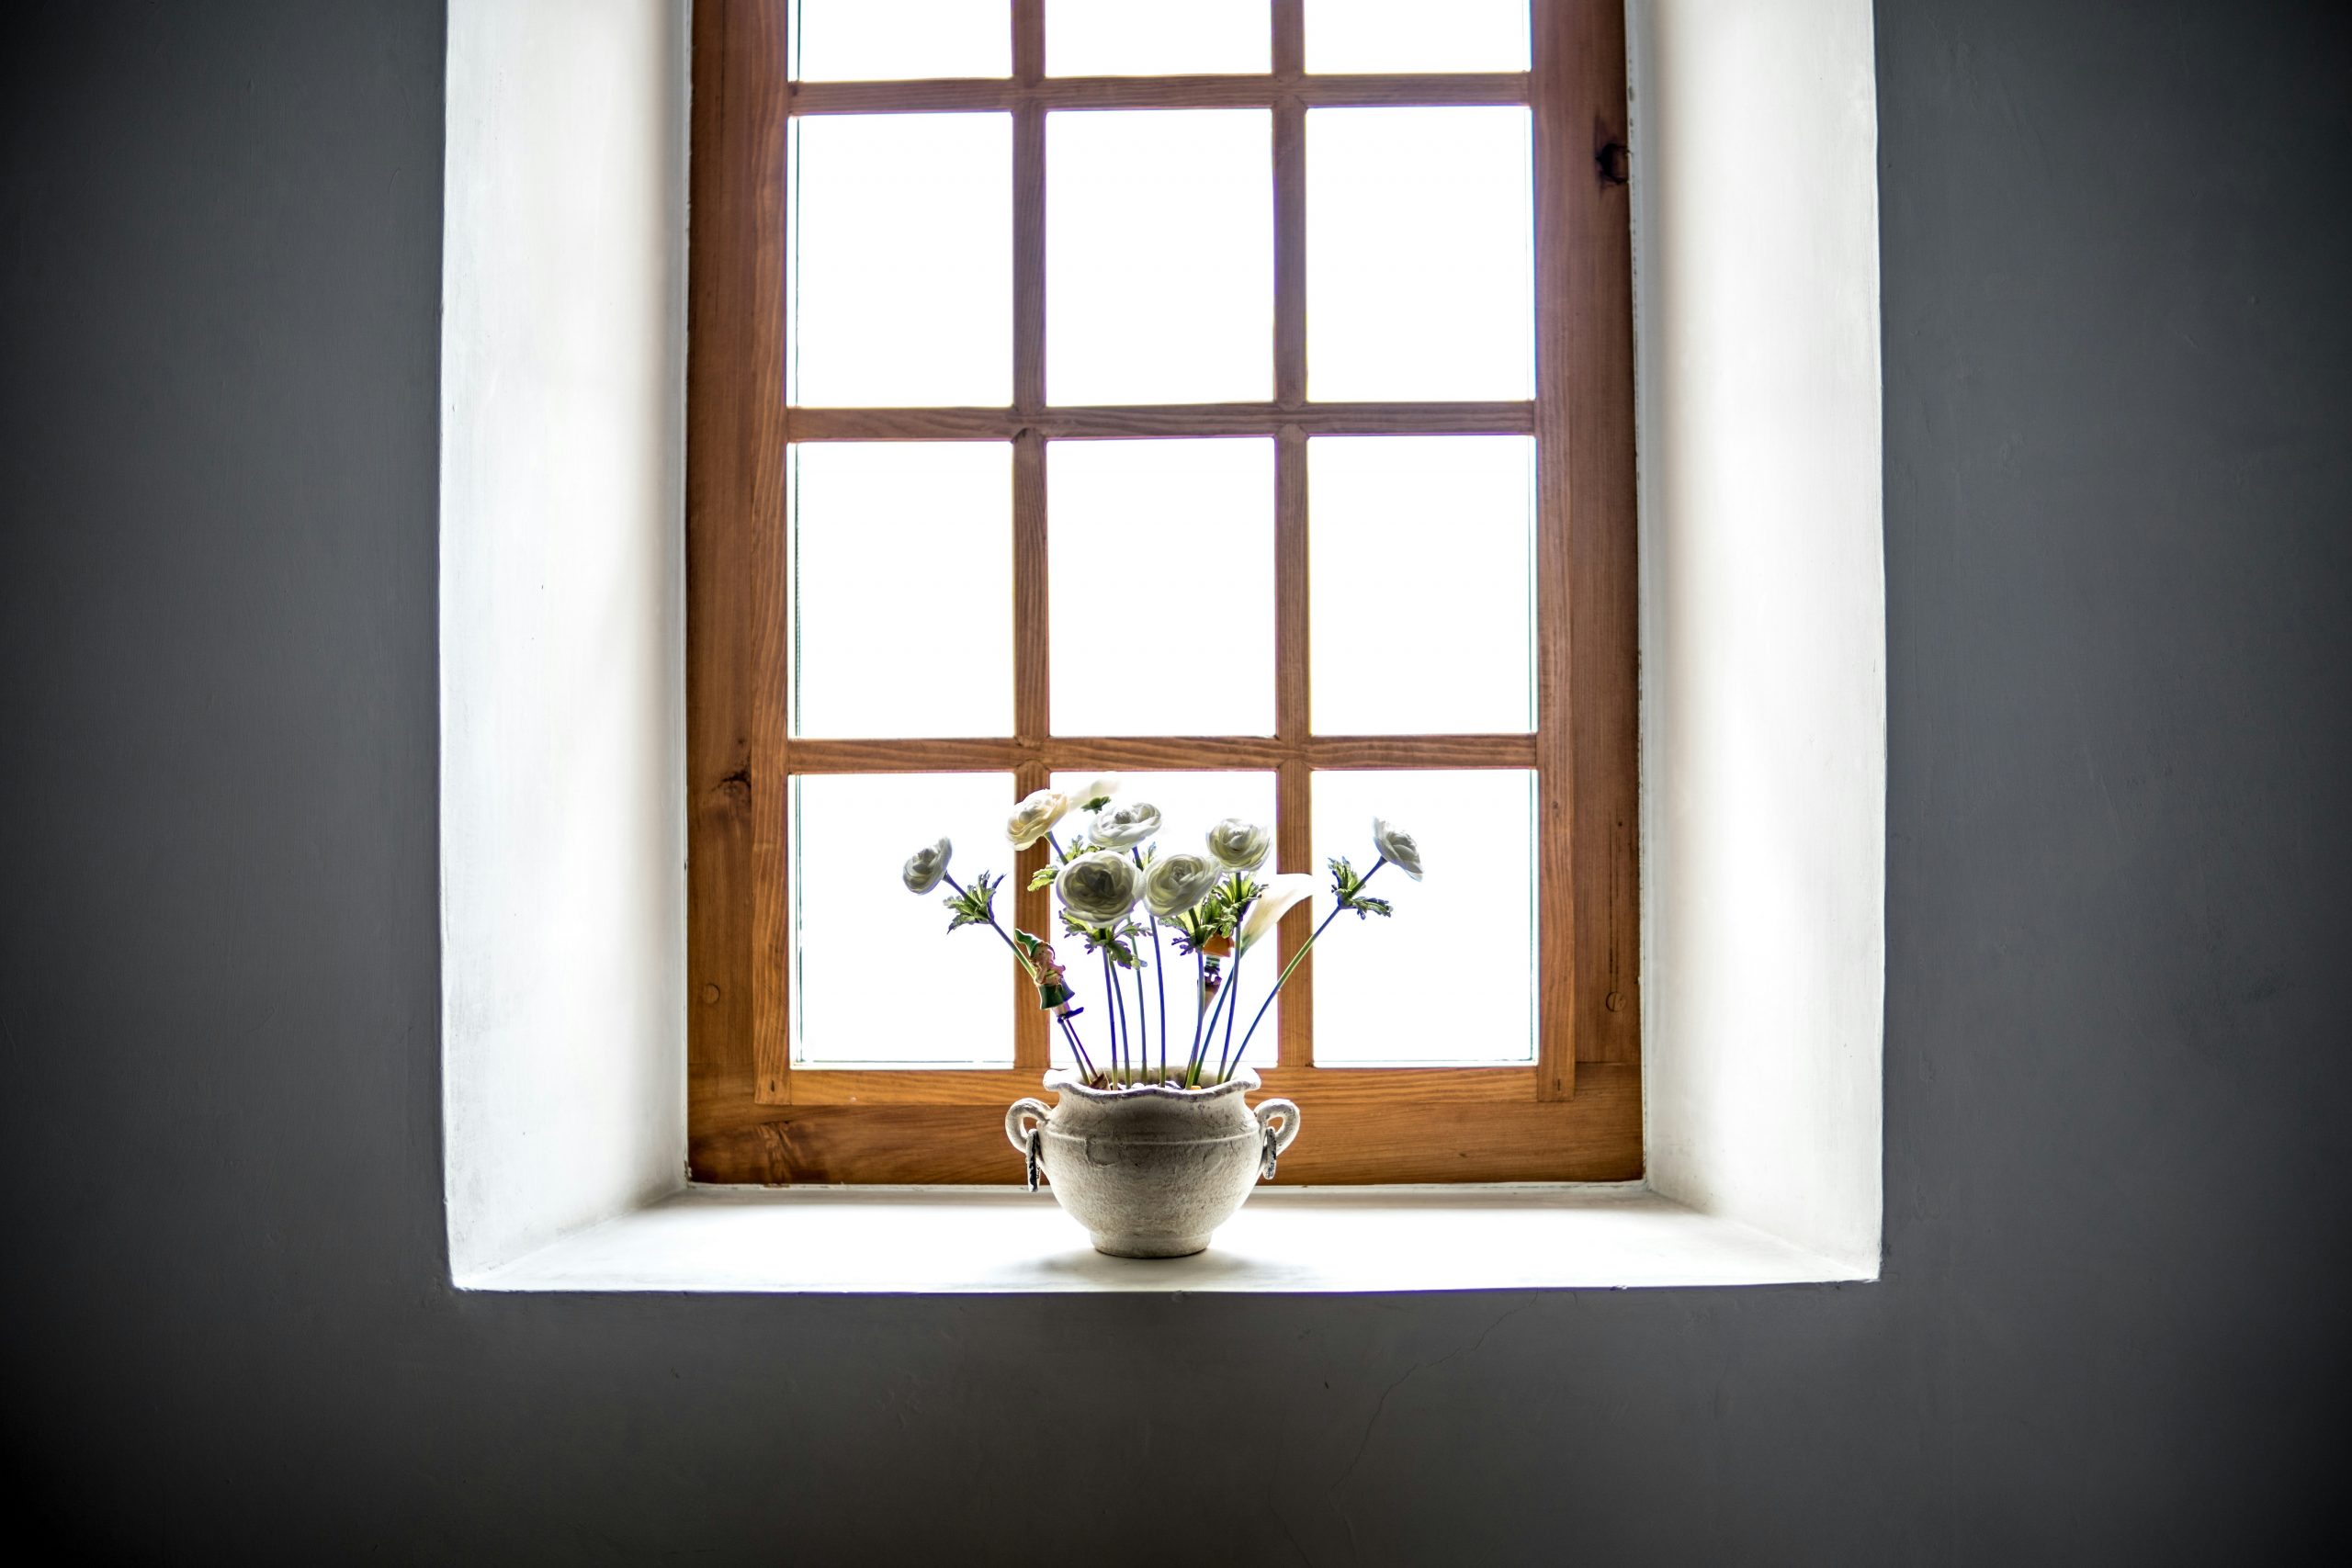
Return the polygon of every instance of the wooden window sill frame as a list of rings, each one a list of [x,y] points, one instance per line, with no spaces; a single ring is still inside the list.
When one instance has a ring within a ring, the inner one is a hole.
[[[1536,1066],[1261,1068],[1262,1093],[1297,1100],[1309,1128],[1282,1166],[1283,1186],[1525,1181],[1591,1183],[1642,1178],[1641,1067],[1634,1063],[1580,1063],[1573,1100],[1539,1097]],[[1002,1109],[1019,1097],[1039,1095],[1044,1074],[1035,1069],[800,1068],[790,1075],[791,1100],[777,1105],[747,1100],[737,1079],[723,1074],[690,1077],[688,1163],[695,1180],[714,1186],[945,1185],[1013,1183],[1020,1165],[1001,1135]]]
[[[1127,1260],[1097,1254],[1048,1193],[978,1188],[692,1189],[560,1238],[510,1263],[456,1280],[460,1289],[510,1292],[792,1294],[1049,1294],[1095,1292],[1357,1293],[1702,1287],[1873,1280],[1877,1262],[1832,1259],[1737,1222],[1682,1206],[1639,1185],[1515,1185],[1260,1189],[1204,1253],[1183,1259]]]

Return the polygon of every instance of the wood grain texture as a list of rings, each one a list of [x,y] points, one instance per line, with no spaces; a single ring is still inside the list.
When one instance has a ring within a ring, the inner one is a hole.
[[[1540,1056],[1542,1093],[1558,1099],[1573,1093],[1577,1061],[1631,1062],[1638,1055],[1638,867],[1632,833],[1637,807],[1637,649],[1631,265],[1628,186],[1622,180],[1627,112],[1623,7],[1609,0],[1538,0],[1534,11],[1538,294],[1537,388],[1540,529],[1539,761],[1543,861],[1544,1022]]]
[[[1306,757],[1311,746],[1307,484],[1306,438],[1296,426],[1288,426],[1278,439],[1276,449],[1276,592],[1277,731],[1285,752],[1277,772],[1277,870],[1312,873],[1312,767]],[[1283,1066],[1306,1067],[1313,1062],[1314,978],[1312,954],[1300,959],[1282,994],[1277,1057]],[[1314,917],[1311,898],[1284,917],[1278,930],[1280,964],[1286,967],[1306,944]]]
[[[1045,748],[1050,696],[1046,507],[1043,443],[1032,434],[1016,442],[1014,451],[1014,631],[1015,736],[1009,752],[989,766],[1012,769],[1016,800],[1047,785],[1050,768]],[[1010,964],[1013,989],[1015,1060],[1023,1066],[1042,1071],[1048,1059],[1048,1021],[1037,1006],[1035,987],[1018,964]],[[1016,928],[1045,935],[1052,931],[1048,892],[1027,887],[1030,877],[1046,863],[1046,849],[1040,843],[1016,854],[1011,877],[1012,916]]]
[[[1604,0],[1534,0],[1535,71],[1521,76],[1314,78],[1304,74],[1300,0],[1272,0],[1273,72],[1264,78],[1045,79],[1042,0],[1012,0],[1014,76],[1001,83],[785,84],[785,0],[707,0],[695,17],[689,483],[690,1163],[703,1181],[1007,1181],[1021,1172],[1000,1131],[1002,1105],[1035,1089],[1047,1056],[1046,1018],[1014,969],[1015,1066],[993,1071],[847,1072],[790,1067],[786,1037],[785,786],[794,773],[1009,771],[1023,792],[1061,770],[1238,769],[1277,773],[1279,866],[1307,870],[1312,772],[1319,768],[1528,767],[1539,772],[1544,1032],[1532,1068],[1313,1068],[1311,963],[1293,979],[1272,1091],[1301,1100],[1310,1134],[1282,1165],[1285,1181],[1619,1179],[1640,1174],[1631,317],[1622,15]],[[1539,446],[1537,734],[1318,738],[1309,733],[1306,442],[1317,434],[1533,434]],[[1304,112],[1312,105],[1532,101],[1536,126],[1537,396],[1530,401],[1324,404],[1306,401]],[[1276,220],[1275,399],[1266,403],[1056,408],[1046,402],[1043,113],[1049,107],[1230,104],[1269,105]],[[799,440],[1001,440],[1014,444],[1015,734],[994,738],[795,741],[785,735],[784,453]],[[1006,409],[788,409],[783,403],[784,121],[788,114],[989,107],[1014,114],[1014,401]],[[1061,738],[1051,735],[1046,441],[1230,434],[1276,438],[1277,733],[1270,737]],[[1046,930],[1047,895],[1014,892],[1015,919]],[[1283,923],[1285,956],[1309,929],[1304,909]],[[1016,890],[1043,856],[1032,850],[1014,867]]]
[[[1276,435],[1275,580],[1276,731],[1285,751],[1277,771],[1276,867],[1281,872],[1312,872],[1312,768],[1304,752],[1311,732],[1310,611],[1306,425],[1295,417],[1281,424]],[[1304,76],[1304,0],[1272,0],[1270,56],[1274,81],[1284,89],[1272,106],[1275,400],[1287,412],[1304,408],[1307,393],[1306,203]],[[1297,961],[1282,994],[1276,1056],[1283,1066],[1304,1070],[1313,1064],[1315,984],[1312,958],[1300,956],[1313,929],[1311,899],[1286,915],[1278,929],[1277,975]]]
[[[779,540],[782,516],[783,299],[763,281],[781,277],[784,243],[784,5],[778,2],[698,6],[694,17],[687,452],[687,672],[689,1056],[695,1072],[726,1074],[748,1096],[752,1088],[762,1017],[780,1017],[781,997],[762,983],[762,961],[775,932],[761,930],[757,867],[782,853],[781,770],[763,767],[758,714],[782,690],[781,649],[758,647],[761,585],[753,561],[762,538]]]
[[[1288,410],[1303,405],[1306,398],[1306,221],[1305,106],[1298,90],[1304,73],[1304,0],[1274,0],[1272,7],[1273,81],[1283,90],[1273,101],[1274,290],[1275,328],[1273,348],[1277,402]]]
[[[1308,403],[1287,407],[1280,402],[1171,405],[974,408],[793,408],[787,416],[790,441],[914,441],[1011,440],[1028,431],[1048,439],[1116,439],[1275,434],[1295,424],[1306,434],[1531,434],[1535,428],[1534,404],[1523,401],[1448,401],[1444,402]]]
[[[1532,734],[1467,735],[1251,737],[1080,737],[793,739],[788,750],[791,773],[830,773],[1002,771],[1037,765],[1048,770],[1218,771],[1272,771],[1295,759],[1318,770],[1531,768],[1536,765],[1538,740]]]
[[[1042,748],[1050,728],[1051,666],[1047,494],[1044,439],[1034,427],[1025,426],[1014,434],[1013,544],[1014,557],[1014,728],[1020,753],[1013,765],[1016,799],[1047,786],[1050,770]],[[1040,412],[1046,402],[1046,290],[1045,105],[1028,96],[1014,107],[1013,231],[1013,351],[1015,412],[1026,422]],[[1028,974],[1011,963],[1015,1065],[1022,1076],[1041,1076],[1050,1059],[1050,1023]],[[1030,877],[1046,863],[1047,848],[1039,843],[1015,854],[1011,876],[1012,921],[1017,929],[1046,935],[1051,931],[1050,894],[1027,887]],[[1045,72],[1045,0],[1012,0],[1012,62],[1015,82],[1033,86]]]
[[[1278,1067],[1260,1071],[1265,1091],[1326,1106],[1389,1104],[1403,1096],[1418,1102],[1474,1104],[1534,1098],[1534,1068],[1525,1066],[1485,1067]],[[796,1070],[794,1104],[944,1105],[993,1105],[1001,1111],[1017,1098],[1038,1094],[1046,1067],[925,1069],[802,1067]]]
[[[1291,96],[1306,107],[1394,107],[1522,104],[1529,100],[1530,77],[1524,73],[1404,73],[1281,77],[1273,74],[1145,77],[1050,77],[1024,82],[1016,77],[866,82],[803,82],[791,85],[789,113],[795,116],[817,115],[1011,111],[1032,106],[1046,109],[1132,109],[1262,107]]]
[[[1591,1064],[1585,1070],[1574,1101],[1420,1100],[1318,1102],[1301,1094],[1302,1137],[1281,1159],[1281,1184],[1490,1181],[1620,1181],[1638,1179],[1643,1169],[1638,1067],[1625,1064]],[[1023,1166],[1002,1134],[1003,1101],[974,1105],[802,1105],[760,1108],[756,1116],[696,1116],[690,1138],[690,1165],[698,1181],[773,1185],[847,1182],[1012,1185],[1023,1179]]]

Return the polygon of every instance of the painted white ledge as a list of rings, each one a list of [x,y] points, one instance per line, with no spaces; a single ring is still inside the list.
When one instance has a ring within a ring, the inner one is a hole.
[[[1461,1189],[1272,1188],[1257,1191],[1204,1253],[1184,1259],[1134,1261],[1098,1255],[1050,1196],[991,1188],[696,1189],[581,1231],[458,1285],[491,1292],[993,1294],[1102,1292],[1309,1293],[1724,1286],[1871,1279],[1876,1269],[1829,1259],[1736,1222],[1686,1208],[1639,1186],[1528,1186]]]
[[[1405,1291],[1750,1284],[1874,1278],[1881,1235],[1884,711],[1873,50],[1869,0],[1630,0],[1642,583],[1645,1189],[1261,1190],[1200,1259],[1147,1265],[1097,1258],[1047,1197],[971,1190],[679,1191],[686,1150],[683,545],[686,0],[548,4],[451,0],[447,96],[441,629],[444,1182],[452,1280],[462,1289],[669,1292]]]

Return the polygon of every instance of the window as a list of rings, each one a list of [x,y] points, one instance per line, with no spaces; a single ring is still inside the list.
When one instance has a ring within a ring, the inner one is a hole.
[[[1044,853],[1001,848],[1002,812],[1059,773],[1122,769],[1177,822],[1261,807],[1277,825],[1277,869],[1319,872],[1326,852],[1363,852],[1364,818],[1391,805],[1443,853],[1386,928],[1336,931],[1299,967],[1250,1056],[1312,1123],[1280,1174],[1308,1182],[1628,1179],[1640,1173],[1632,365],[1623,9],[1611,0],[1111,4],[1099,0],[735,0],[695,11],[688,446],[690,1164],[703,1181],[1004,1182],[1019,1179],[1000,1120],[1053,1060],[1044,1015],[1016,968],[923,905],[922,986],[910,991],[882,935],[911,905],[894,872],[914,842],[949,831],[962,869],[993,864],[1018,925],[1047,931],[1046,895],[1023,890]],[[1156,681],[1114,550],[1141,536],[1171,599],[1217,578],[1220,682]],[[1281,929],[1286,962],[1321,910],[1303,906]]]

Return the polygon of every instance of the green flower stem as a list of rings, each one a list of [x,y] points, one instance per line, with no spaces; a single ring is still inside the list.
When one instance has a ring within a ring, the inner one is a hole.
[[[1137,1077],[1136,1048],[1133,1027],[1127,1014],[1125,986],[1120,982],[1118,967],[1111,957],[1111,948],[1106,945],[1104,952],[1106,969],[1114,996],[1120,1033],[1124,1045],[1127,1078],[1131,1084]]]
[[[1238,994],[1238,971],[1246,952],[1240,941],[1240,931],[1257,899],[1250,899],[1235,912],[1235,950],[1228,988]],[[1233,1030],[1238,1009],[1238,1001],[1227,1010],[1225,1039],[1221,1049],[1217,1082],[1229,1080]]]
[[[1057,1020],[1080,1065],[1083,1067],[1086,1078],[1091,1081],[1099,1076],[1069,1018],[1057,1012]]]
[[[991,910],[987,922],[1012,953],[1034,984],[1037,979],[1037,973],[1033,964],[997,922]],[[943,876],[943,880],[961,897],[968,897],[967,892],[950,876]]]
[[[1280,990],[1323,932],[1343,912],[1353,906],[1351,902],[1340,902],[1317,927],[1308,939],[1284,967],[1244,1036],[1242,1048],[1245,1052],[1258,1024]],[[1384,857],[1375,860],[1374,863],[1356,884],[1355,892],[1360,892],[1387,862]]]
[[[1216,1042],[1216,1026],[1232,993],[1232,976],[1229,971],[1224,975],[1215,1001],[1208,1014],[1206,1034],[1197,1046],[1195,1057],[1188,1068],[1187,1087],[1197,1087],[1201,1069],[1205,1064],[1205,1050]]]
[[[1214,1040],[1214,1027],[1218,1012],[1222,992],[1222,973],[1219,974],[1219,985],[1216,997],[1208,995],[1208,983],[1204,964],[1201,983],[1203,995],[1196,1006],[1196,1031],[1193,1049],[1188,1059],[1184,1079],[1185,1088],[1197,1086],[1199,1066],[1204,1060],[1206,1048]]]
[[[1194,937],[1193,948],[1196,964],[1195,1011],[1195,1035],[1191,1051],[1188,1055],[1186,1073],[1188,1078],[1200,1055],[1204,1013],[1203,1002],[1205,991],[1205,960],[1197,944],[1197,927],[1195,923],[1190,933]]]
[[[1149,1045],[1151,1033],[1146,1013],[1142,974],[1138,972],[1136,976],[1138,1023],[1143,1043],[1143,1055],[1138,1064],[1138,1076],[1149,1070]],[[1163,1060],[1166,1048],[1165,987],[1164,975],[1159,976],[1160,1004],[1159,1033]],[[1156,916],[1148,915],[1154,952],[1153,966],[1157,969],[1160,960]],[[1140,874],[1146,868],[1141,848],[1132,848],[1130,853]]]
[[[1159,931],[1155,915],[1150,917],[1150,931],[1154,953],[1153,963],[1159,995],[1159,1032],[1160,1049],[1160,1079],[1164,1080],[1167,1073],[1168,1056],[1167,1007],[1165,976],[1165,956],[1160,944]]]
[[[1119,1068],[1119,1032],[1117,1017],[1109,999],[1112,994],[1112,969],[1107,949],[1103,949],[1101,953],[1106,992],[1104,1010],[1106,1027],[1110,1040],[1110,1060],[1113,1081],[1115,1082]]]

